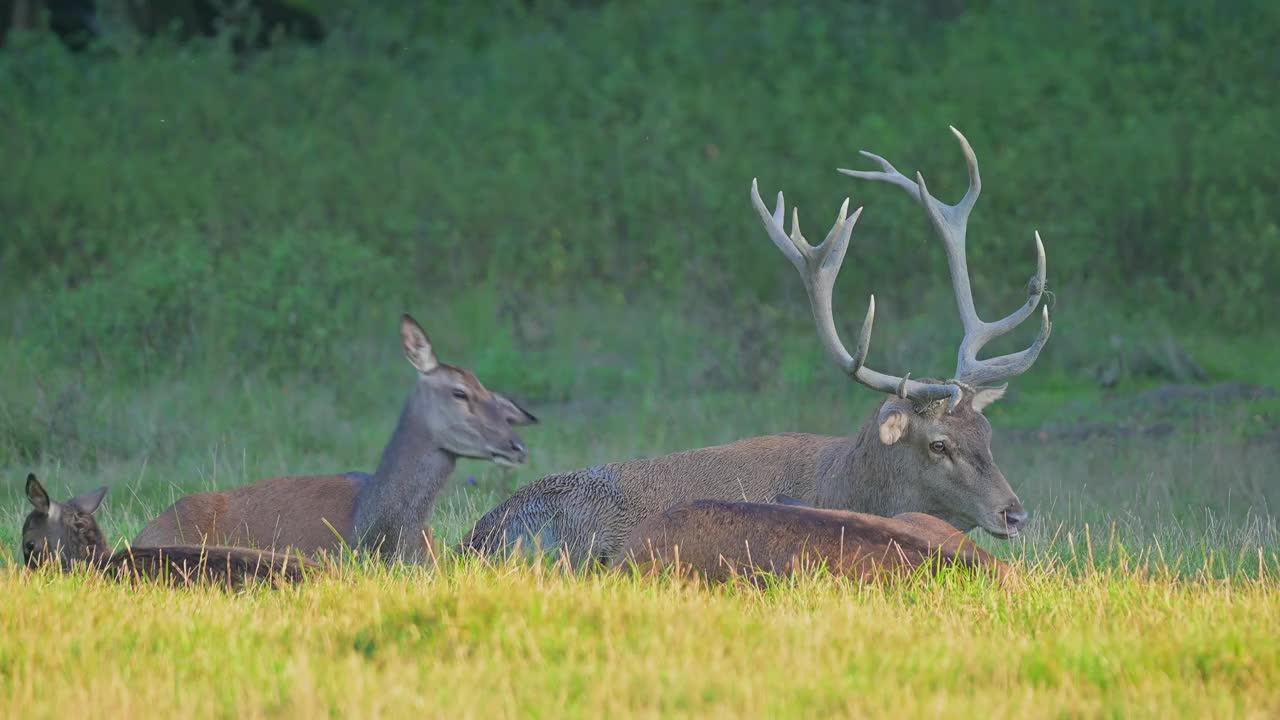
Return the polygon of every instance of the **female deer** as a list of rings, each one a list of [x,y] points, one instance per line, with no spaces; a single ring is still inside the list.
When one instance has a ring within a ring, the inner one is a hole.
[[[306,572],[316,568],[314,562],[281,554],[238,548],[189,546],[154,547],[133,547],[112,553],[94,516],[108,490],[103,487],[61,503],[52,500],[34,474],[28,474],[25,492],[33,507],[22,525],[22,552],[24,564],[32,568],[48,563],[56,563],[64,572],[82,566],[122,579],[139,577],[163,579],[175,584],[210,583],[234,587],[255,579],[294,582],[304,579]]]
[[[510,399],[484,387],[471,371],[439,362],[424,330],[407,313],[402,317],[400,329],[404,353],[419,374],[378,467],[372,475],[357,472],[335,475],[278,477],[224,491],[195,493],[180,499],[143,529],[133,543],[141,547],[205,543],[278,549],[292,548],[311,554],[352,546],[409,562],[422,561],[426,554],[425,524],[459,457],[483,459],[511,467],[525,462],[528,450],[511,426],[536,423],[537,419]]]
[[[796,506],[794,501],[775,504],[698,500],[647,518],[634,529],[624,546],[618,568],[632,563],[657,569],[674,566],[696,572],[711,580],[720,582],[741,574],[750,577],[760,571],[786,576],[809,567],[820,566],[835,576],[865,581],[911,573],[920,569],[935,571],[945,567],[961,567],[990,574],[1004,582],[1013,577],[1011,568],[982,549],[955,527],[926,513],[903,513],[890,518],[861,513]]]

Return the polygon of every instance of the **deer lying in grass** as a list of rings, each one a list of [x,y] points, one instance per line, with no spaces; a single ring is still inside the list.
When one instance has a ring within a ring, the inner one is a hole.
[[[853,438],[802,434],[771,435],[654,458],[629,460],[545,477],[522,488],[479,520],[464,545],[484,553],[516,545],[566,551],[575,564],[593,558],[610,564],[617,559],[627,536],[643,519],[695,498],[770,502],[780,495],[795,496],[808,505],[891,516],[909,512],[925,512],[964,530],[979,527],[1003,539],[1017,534],[1027,520],[1026,512],[993,459],[990,447],[991,428],[981,411],[1004,394],[1005,387],[991,385],[1029,370],[1051,333],[1047,305],[1038,338],[1022,352],[979,361],[977,354],[987,342],[1011,331],[1035,312],[1044,290],[1046,269],[1043,245],[1036,233],[1037,269],[1022,307],[1001,320],[985,323],[975,312],[964,251],[967,219],[981,189],[977,161],[966,139],[954,128],[968,164],[970,187],[957,206],[944,205],[929,194],[921,177],[917,184],[902,176],[880,157],[867,154],[881,165],[883,172],[845,172],[859,178],[888,182],[909,190],[924,208],[945,249],[964,332],[953,380],[919,381],[882,374],[865,366],[874,314],[874,296],[863,323],[856,354],[849,354],[838,337],[832,314],[832,288],[861,209],[849,216],[847,199],[824,243],[812,248],[802,236],[794,209],[791,236],[782,229],[785,209],[781,192],[775,212],[769,213],[753,181],[751,198],[772,240],[800,272],[808,293],[821,342],[843,371],[854,380],[887,395]]]
[[[22,532],[22,551],[24,564],[31,569],[47,563],[55,563],[65,572],[82,565],[118,579],[161,579],[173,584],[210,584],[238,587],[254,580],[296,583],[317,567],[313,562],[283,554],[239,548],[187,546],[153,547],[132,547],[112,553],[94,516],[108,490],[104,487],[60,503],[52,500],[34,474],[28,474],[25,493],[34,507],[24,521]]]
[[[403,316],[400,327],[404,352],[419,376],[375,473],[275,478],[220,492],[202,492],[183,497],[145,527],[133,542],[138,546],[207,544],[296,549],[308,554],[356,547],[411,562],[424,560],[430,539],[423,527],[459,457],[486,459],[513,467],[527,460],[526,447],[511,426],[538,422],[535,417],[508,398],[485,388],[471,371],[439,362],[424,330],[408,315]]]
[[[993,574],[1002,582],[1012,578],[1011,568],[982,549],[951,524],[924,513],[903,513],[890,518],[861,513],[777,504],[749,503],[701,499],[646,518],[630,533],[616,566],[622,568],[632,563],[655,570],[667,567],[694,571],[712,581],[724,581],[739,575],[750,577],[761,570],[784,576],[819,565],[834,575],[865,581],[907,574],[922,568],[934,571],[951,565]]]

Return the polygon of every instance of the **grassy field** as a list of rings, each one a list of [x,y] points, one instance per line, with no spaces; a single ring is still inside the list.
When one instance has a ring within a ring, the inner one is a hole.
[[[738,586],[710,589],[622,576],[565,578],[555,572],[471,565],[439,572],[359,572],[290,591],[255,591],[233,597],[216,591],[132,590],[99,582],[4,571],[0,650],[6,668],[0,710],[8,717],[52,717],[73,707],[77,717],[163,716],[428,717],[917,717],[956,713],[1056,717],[1274,717],[1280,710],[1280,617],[1275,574],[1268,581],[1180,581],[1111,568],[1079,574],[1058,570],[1033,573],[1023,589],[1010,595],[972,579],[952,578],[892,588],[862,588],[809,577],[757,591]]]
[[[447,560],[438,570],[333,567],[305,588],[241,592],[118,587],[95,578],[28,573],[8,561],[0,573],[0,716],[43,717],[76,706],[78,715],[287,716],[577,717],[622,716],[915,716],[957,712],[1063,716],[1269,717],[1280,710],[1280,533],[1270,513],[1280,489],[1267,480],[1280,455],[1274,438],[1251,429],[1275,410],[1275,399],[1212,401],[1229,389],[1185,390],[1172,414],[1161,401],[1175,390],[1167,386],[1120,397],[1074,389],[1075,405],[1052,393],[1020,393],[993,413],[1000,464],[1037,519],[1025,537],[1009,544],[985,538],[982,544],[1020,565],[1024,583],[1010,592],[973,577],[922,578],[897,586],[863,588],[820,576],[756,587],[698,587],[670,580],[606,574],[575,576],[553,569]],[[322,472],[372,466],[399,407],[397,391],[370,403],[378,412],[349,416],[323,388],[246,381],[213,385],[177,381],[98,401],[102,418],[132,418],[129,441],[167,447],[125,462],[34,465],[59,496],[103,483],[113,486],[101,518],[112,540],[128,537],[174,496],[195,489],[227,486],[283,472]],[[534,407],[544,422],[524,432],[532,453],[531,466],[515,471],[464,460],[432,525],[452,540],[511,487],[549,471],[614,458],[667,451],[779,429],[848,433],[871,404],[871,394],[836,377],[824,388],[639,395]],[[14,465],[0,518],[5,554],[12,553],[25,504],[18,488],[25,466]],[[407,388],[410,372],[395,355],[374,353],[383,381],[355,383]],[[1170,424],[1169,435],[1136,430]]]

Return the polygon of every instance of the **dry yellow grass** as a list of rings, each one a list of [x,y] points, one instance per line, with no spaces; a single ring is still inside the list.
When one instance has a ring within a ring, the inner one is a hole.
[[[10,566],[0,570],[0,716],[9,717],[358,717],[747,717],[1118,716],[1273,717],[1280,712],[1280,587],[1271,571],[1264,579],[1192,580],[1117,568],[1076,575],[1061,565],[1028,569],[1023,587],[1012,594],[973,578],[926,579],[892,587],[861,587],[816,576],[761,588],[716,587],[610,574],[573,576],[537,567],[448,562],[439,572],[333,567],[304,587],[280,590],[260,588],[241,593],[118,586],[92,578],[27,572]]]

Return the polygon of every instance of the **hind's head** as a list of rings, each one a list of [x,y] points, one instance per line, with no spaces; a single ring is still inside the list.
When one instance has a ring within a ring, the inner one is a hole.
[[[54,561],[64,570],[70,570],[75,563],[94,563],[106,558],[108,551],[107,544],[94,516],[108,490],[104,486],[61,503],[53,501],[34,474],[29,474],[26,483],[26,494],[33,507],[24,522],[22,532],[22,550],[24,563],[30,568]]]
[[[406,314],[402,317],[400,329],[404,353],[419,375],[418,382],[410,398],[407,410],[418,418],[442,449],[460,457],[492,460],[501,465],[513,466],[523,464],[529,453],[514,427],[537,423],[537,418],[506,396],[490,390],[469,370],[440,362],[426,333],[412,317]]]

